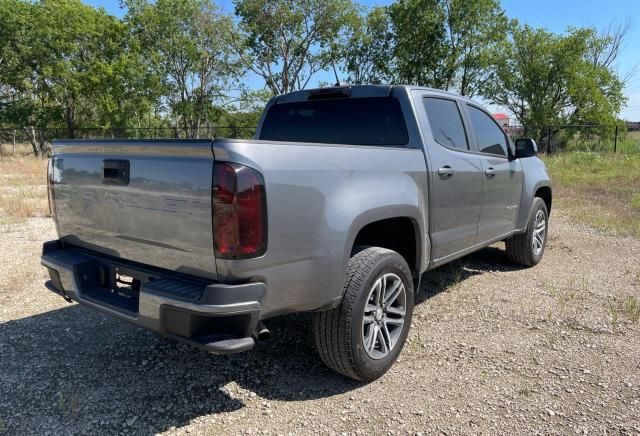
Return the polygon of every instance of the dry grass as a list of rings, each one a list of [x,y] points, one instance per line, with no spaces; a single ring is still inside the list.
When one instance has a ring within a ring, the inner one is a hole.
[[[46,185],[46,159],[35,159],[31,157],[13,156],[0,159],[0,224],[7,224],[19,222],[31,217],[45,216],[49,215]]]
[[[640,236],[640,155],[619,155],[576,152],[544,157],[554,184],[554,201],[579,221],[596,228],[614,233]]]
[[[627,138],[635,140],[640,140],[640,131],[632,131],[627,133]]]

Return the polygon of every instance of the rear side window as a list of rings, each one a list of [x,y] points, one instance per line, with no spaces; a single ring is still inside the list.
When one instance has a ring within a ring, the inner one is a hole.
[[[456,102],[452,100],[439,98],[432,98],[428,97],[424,99],[424,104],[431,128],[433,136],[436,142],[445,147],[457,149],[468,150],[468,143],[461,115]]]
[[[472,106],[468,105],[469,114],[478,142],[480,152],[504,156],[507,157],[507,144],[505,135],[492,118],[483,111]]]
[[[399,101],[392,97],[373,97],[369,98],[347,98],[296,102],[272,105],[268,110],[260,133],[260,139],[266,140],[338,144],[386,146],[402,146],[407,144],[409,140],[406,125]]]

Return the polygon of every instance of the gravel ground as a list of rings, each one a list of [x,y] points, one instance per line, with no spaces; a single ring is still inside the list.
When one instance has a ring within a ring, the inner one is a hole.
[[[389,434],[567,434],[606,433],[640,434],[640,325],[637,320],[640,295],[640,239],[601,234],[575,224],[554,210],[549,244],[543,262],[533,269],[518,269],[508,264],[500,243],[426,275],[410,336],[399,361],[384,378],[369,384],[356,383],[323,368],[313,349],[308,316],[285,317],[269,322],[274,339],[260,344],[251,352],[232,356],[214,356],[197,349],[168,340],[74,304],[69,304],[43,287],[45,272],[38,262],[41,242],[55,237],[54,225],[47,219],[32,219],[27,224],[0,228],[0,434],[186,434],[299,434],[304,433]]]

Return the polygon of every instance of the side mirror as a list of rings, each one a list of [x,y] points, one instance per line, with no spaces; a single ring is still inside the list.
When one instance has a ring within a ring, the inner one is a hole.
[[[515,154],[516,158],[525,158],[529,157],[536,156],[538,151],[536,142],[532,139],[526,138],[516,139],[515,144],[516,152]]]

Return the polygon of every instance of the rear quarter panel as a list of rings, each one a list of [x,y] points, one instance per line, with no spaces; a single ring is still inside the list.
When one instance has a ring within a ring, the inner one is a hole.
[[[353,146],[335,146],[323,144],[292,144],[269,141],[235,141],[225,140],[213,142],[213,150],[216,160],[237,162],[255,168],[264,175],[266,187],[268,224],[268,242],[266,254],[256,259],[228,260],[216,259],[219,279],[230,282],[252,280],[265,281],[268,291],[262,303],[263,318],[287,312],[318,309],[341,298],[347,264],[354,240],[359,230],[367,224],[382,219],[401,216],[409,217],[418,225],[422,251],[427,250],[425,210],[427,204],[425,160],[422,150],[412,149]],[[420,259],[429,260],[424,252]]]

